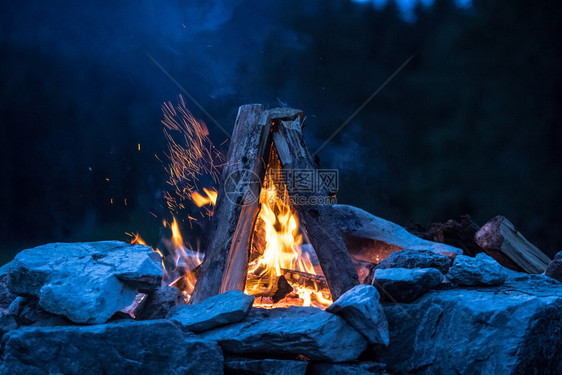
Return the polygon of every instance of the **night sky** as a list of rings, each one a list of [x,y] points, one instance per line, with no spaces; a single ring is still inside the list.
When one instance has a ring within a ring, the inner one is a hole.
[[[470,214],[480,226],[498,213],[507,216],[530,241],[551,255],[562,248],[562,198],[561,63],[561,7],[558,1],[473,1],[457,6],[455,1],[376,3],[341,0],[298,2],[116,0],[111,3],[58,0],[48,2],[31,0],[26,2],[3,1],[0,10],[0,117],[1,127],[0,248],[3,262],[24,248],[48,242],[126,239],[125,232],[139,232],[155,245],[162,218],[170,218],[161,196],[167,188],[163,164],[166,145],[161,123],[161,105],[183,94],[193,115],[206,123],[217,146],[227,139],[215,122],[231,132],[239,105],[258,102],[272,108],[283,103],[304,110],[307,117],[306,138],[311,149],[316,149],[369,98],[392,73],[411,56],[415,56],[319,153],[322,167],[340,169],[339,203],[350,203],[403,225],[410,219],[422,224]]]

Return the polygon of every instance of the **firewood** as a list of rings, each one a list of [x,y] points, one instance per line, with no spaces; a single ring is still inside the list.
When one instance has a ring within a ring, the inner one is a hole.
[[[293,270],[287,269],[282,269],[282,271],[293,279],[297,280],[300,278],[313,282],[322,283],[326,283],[326,278],[323,276],[319,275],[315,275],[300,271]]]
[[[201,273],[190,300],[191,304],[199,303],[207,298],[225,291],[237,289],[244,290],[248,261],[249,245],[254,226],[259,210],[259,197],[261,186],[267,163],[268,152],[271,146],[270,132],[271,122],[262,105],[254,104],[240,107],[234,129],[227,157],[227,162],[222,172],[218,196],[210,228],[209,243],[201,269]]]
[[[444,243],[462,249],[464,254],[474,257],[478,253],[482,252],[483,250],[475,241],[474,237],[476,233],[480,228],[471,218],[469,215],[462,215],[458,221],[451,219],[443,223],[433,223],[428,226],[427,235],[428,233],[428,239],[435,242]]]
[[[287,182],[287,189],[301,223],[307,233],[311,243],[317,253],[318,259],[328,283],[333,300],[337,299],[348,290],[359,284],[358,277],[336,221],[332,205],[327,202],[329,197],[327,189],[317,186],[311,191],[303,191]],[[273,141],[279,156],[283,170],[293,174],[302,171],[315,172],[317,168],[305,144],[302,132],[302,113],[285,109],[286,117],[276,114],[273,136]]]
[[[544,272],[547,266],[551,261],[549,257],[523,237],[523,236],[508,219],[502,216],[496,216],[483,226],[475,235],[476,242],[491,256],[495,253],[505,256],[511,260],[528,273],[540,273]]]
[[[277,288],[272,298],[273,303],[277,303],[278,302],[284,298],[290,293],[293,292],[293,287],[289,284],[285,278],[286,277],[280,276],[277,283]]]

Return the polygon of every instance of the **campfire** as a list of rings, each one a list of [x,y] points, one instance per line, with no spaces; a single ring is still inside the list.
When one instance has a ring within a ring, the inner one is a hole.
[[[196,121],[181,98],[178,108],[168,104],[163,107],[165,131],[169,144],[169,184],[175,187],[176,197],[167,192],[166,198],[170,209],[186,208],[184,202],[188,198],[210,218],[210,241],[203,255],[197,250],[189,249],[180,232],[176,218],[170,223],[164,222],[163,226],[169,229],[171,237],[161,239],[160,248],[155,249],[162,257],[162,263],[166,271],[165,282],[180,289],[193,304],[212,296],[230,290],[241,290],[256,297],[256,305],[264,307],[313,306],[324,308],[331,304],[333,294],[337,297],[350,287],[358,284],[358,277],[341,235],[336,229],[332,209],[334,191],[328,191],[326,184],[334,185],[334,174],[318,170],[305,145],[301,131],[303,116],[301,111],[285,108],[266,110],[260,105],[248,105],[240,108],[227,158],[223,159],[210,142],[206,126]],[[219,182],[219,188],[201,187],[195,183],[204,173],[212,176],[214,182]],[[181,133],[183,145],[177,142],[172,132]],[[144,243],[137,235],[132,243]],[[188,220],[196,220],[192,215],[188,215]]]
[[[210,142],[205,124],[194,119],[181,100],[179,107],[164,106],[164,123],[169,141],[168,166],[170,190],[164,197],[175,216],[162,222],[160,243],[151,249],[138,235],[132,235],[132,245],[119,241],[49,244],[21,251],[12,262],[0,268],[0,374],[41,373],[162,373],[166,374],[281,373],[560,373],[562,338],[562,252],[552,261],[523,237],[505,217],[496,217],[480,228],[465,217],[462,225],[451,220],[417,236],[393,223],[355,207],[334,203],[338,174],[318,167],[308,150],[302,134],[303,112],[287,108],[266,109],[261,105],[245,105],[240,108],[226,157]],[[454,230],[460,248],[419,238],[450,235]],[[194,236],[197,227],[207,234],[208,241]]]

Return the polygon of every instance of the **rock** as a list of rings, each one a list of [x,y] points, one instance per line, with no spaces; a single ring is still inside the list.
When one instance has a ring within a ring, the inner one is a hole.
[[[446,276],[448,280],[456,284],[465,286],[486,285],[501,285],[507,278],[507,274],[503,267],[492,258],[484,253],[479,253],[474,258],[462,255],[456,257],[451,268]]]
[[[367,346],[366,340],[342,318],[338,316],[313,307],[298,307],[294,306],[287,308],[264,309],[253,308],[241,322],[218,328],[200,334],[201,337],[218,342],[226,353],[245,355],[243,354],[303,355],[310,359],[337,362],[355,360]]]
[[[28,327],[8,332],[2,340],[3,357],[0,373],[5,374],[173,374],[223,374],[223,357],[220,347],[215,343],[203,340],[194,336],[172,322],[161,320],[153,321],[112,323],[93,326],[81,326],[38,328]]]
[[[358,285],[345,293],[336,301],[326,309],[326,311],[337,314],[345,319],[346,321],[366,338],[370,344],[381,344],[388,345],[389,336],[388,329],[388,324],[382,307],[379,302],[380,297],[375,287],[371,285]]]
[[[432,290],[413,303],[383,303],[390,329],[390,346],[380,349],[379,356],[370,359],[386,362],[390,373],[444,374],[560,374],[562,369],[562,284],[545,276],[530,275],[515,279],[508,279],[504,285],[491,287],[456,288],[445,290]]]
[[[11,261],[5,264],[0,267],[0,276],[7,275],[9,270],[13,263],[13,261]]]
[[[178,305],[185,305],[187,302],[186,297],[175,287],[166,286],[155,290],[149,293],[146,298],[138,307],[134,312],[134,317],[138,320],[145,320],[162,319],[166,317],[172,307]]]
[[[405,249],[416,250],[427,250],[435,253],[447,255],[456,254],[462,254],[462,250],[445,244],[428,241],[420,238],[410,233],[404,228],[396,224],[373,215],[361,209],[352,206],[344,205],[334,205],[334,210],[337,222],[343,233],[350,252],[357,259],[373,263],[377,263],[382,259],[386,258],[392,252]]]
[[[24,297],[17,297],[9,308],[9,314],[14,316],[19,325],[26,326],[44,326],[67,325],[72,324],[72,322],[61,316],[50,313],[44,310],[39,304],[37,298],[32,297],[28,298]]]
[[[16,317],[12,315],[4,313],[3,313],[1,314],[0,315],[0,339],[8,332],[12,330],[18,329],[20,326],[16,319]]]
[[[219,326],[239,322],[247,315],[253,305],[254,297],[247,295],[240,291],[234,290],[211,297],[198,304],[182,306],[174,306],[170,311],[168,315],[168,319],[172,319],[180,323],[191,331],[196,332],[203,332]]]
[[[160,285],[163,271],[160,265],[151,259],[152,251],[149,247],[141,245],[130,245],[116,240],[90,243],[56,243],[25,250],[17,254],[8,273],[8,283],[10,292],[21,295],[38,297],[41,308],[52,313],[65,316],[77,323],[97,324],[106,322],[113,314],[132,303],[139,289],[146,290],[154,289]]]
[[[17,296],[8,290],[7,279],[7,274],[2,274],[4,275],[0,275],[0,314],[7,313],[10,304],[14,301]]]
[[[254,359],[239,357],[230,357],[226,356],[224,363],[225,375],[245,375],[249,374],[254,375],[305,375],[309,363],[303,361],[271,359]]]
[[[435,268],[412,269],[400,268],[391,268],[387,269],[376,269],[373,283],[381,293],[382,296],[387,299],[392,299],[399,302],[409,302],[414,300],[429,290],[440,284],[443,280],[443,275]]]
[[[309,366],[309,375],[361,375],[384,374],[385,364],[374,362],[363,362],[365,363],[351,364],[318,363],[311,363]]]
[[[446,274],[452,264],[452,260],[448,257],[428,250],[414,250],[407,249],[394,252],[376,266],[377,269],[398,268],[406,268],[410,269],[415,268],[437,268],[441,273]]]
[[[552,278],[561,282],[562,282],[562,252],[558,252],[555,256],[553,260],[547,267],[544,274]]]

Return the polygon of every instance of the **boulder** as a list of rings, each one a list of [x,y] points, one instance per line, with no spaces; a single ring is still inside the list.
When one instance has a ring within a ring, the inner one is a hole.
[[[347,323],[343,318],[314,307],[298,307],[294,306],[287,308],[264,309],[253,308],[241,322],[214,329],[200,334],[201,337],[218,342],[225,352],[238,355],[251,354],[292,355],[301,354],[313,360],[320,360],[334,362],[350,361],[355,359],[365,350],[367,343],[363,336]]]
[[[492,287],[457,288],[444,290],[432,290],[413,303],[383,303],[390,329],[390,345],[386,348],[381,348],[372,359],[385,362],[390,373],[417,374],[562,374],[562,284],[545,276],[529,275],[521,278],[508,279],[504,285]]]
[[[168,315],[168,319],[175,320],[191,331],[196,332],[201,332],[209,330],[216,327],[241,321],[248,313],[253,306],[254,297],[247,295],[240,291],[234,290],[211,297],[198,304],[192,305],[176,306],[172,307]]]
[[[0,373],[5,374],[147,374],[223,374],[223,357],[220,347],[215,343],[203,340],[185,331],[179,326],[170,321],[154,320],[155,321],[111,323],[93,326],[80,326],[39,328],[27,327],[7,332],[2,340],[3,355]]]
[[[388,257],[380,262],[376,267],[377,269],[398,268],[406,268],[410,269],[415,268],[433,268],[437,269],[443,274],[447,273],[453,261],[448,257],[428,250],[416,250],[406,249],[391,253]]]
[[[371,285],[358,285],[345,293],[336,301],[325,310],[336,314],[343,318],[367,339],[370,344],[379,344],[388,345],[389,336],[388,329],[388,324],[382,307],[379,301],[380,297],[375,287]]]
[[[386,258],[392,252],[405,249],[416,250],[427,250],[435,253],[447,255],[456,254],[463,254],[462,250],[445,244],[428,241],[420,238],[412,234],[402,227],[389,221],[375,216],[359,208],[347,205],[334,205],[334,210],[339,228],[342,230],[347,245],[351,254],[358,259],[373,263],[377,263],[382,259]]]
[[[462,255],[456,257],[451,268],[446,276],[449,281],[456,284],[465,286],[488,285],[501,285],[507,278],[507,273],[504,268],[491,257],[483,253],[479,253],[474,258]]]
[[[561,282],[562,282],[562,252],[558,252],[555,256],[553,260],[547,267],[544,274],[552,278]]]
[[[42,308],[54,314],[63,315],[77,323],[96,324],[105,322],[116,312],[131,304],[139,290],[152,290],[160,285],[163,271],[161,265],[152,259],[153,252],[149,247],[141,245],[130,245],[116,240],[90,243],[56,243],[25,250],[17,254],[8,272],[8,285],[11,292],[20,295],[37,297]]]
[[[245,375],[249,374],[254,375],[305,375],[308,367],[308,363],[304,361],[272,359],[255,359],[239,357],[232,357],[226,356],[224,362],[225,375]]]
[[[172,307],[179,305],[185,305],[187,301],[185,296],[176,287],[166,286],[150,292],[134,311],[133,315],[138,320],[145,320],[162,319],[166,317]]]
[[[426,292],[442,283],[443,279],[443,275],[435,268],[420,268],[416,269],[396,268],[390,268],[386,269],[376,269],[373,283],[381,293],[385,299],[391,299],[400,302],[409,302],[414,300]]]

